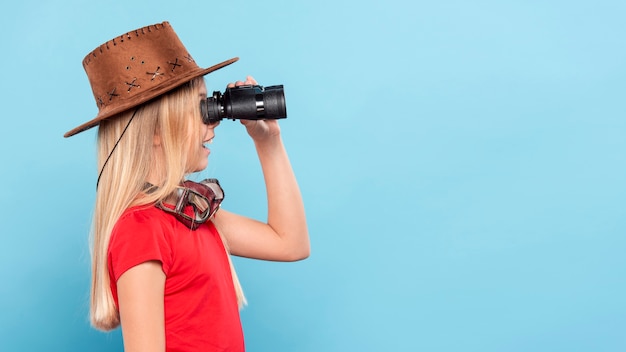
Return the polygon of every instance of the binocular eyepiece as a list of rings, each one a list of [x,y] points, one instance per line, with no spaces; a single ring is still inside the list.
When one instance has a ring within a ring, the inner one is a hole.
[[[218,91],[214,91],[212,96],[202,101],[200,107],[204,124],[213,124],[218,122],[225,118],[234,120],[238,119],[257,120],[286,118],[286,106],[284,94],[283,85],[278,85],[265,87],[258,85],[243,85],[225,89],[223,94]]]

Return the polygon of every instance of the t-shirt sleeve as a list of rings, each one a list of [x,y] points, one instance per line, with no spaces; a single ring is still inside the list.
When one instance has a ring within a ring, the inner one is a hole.
[[[160,261],[163,271],[167,277],[171,265],[172,259],[171,247],[164,228],[165,224],[154,217],[140,211],[133,211],[122,216],[115,225],[111,235],[108,252],[108,261],[110,273],[112,277],[116,282],[123,273],[135,266],[148,261]]]

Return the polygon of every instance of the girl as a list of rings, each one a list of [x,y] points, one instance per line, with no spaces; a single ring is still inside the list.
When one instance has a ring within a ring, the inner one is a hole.
[[[164,22],[132,31],[103,44],[87,56],[83,62],[99,109],[97,117],[66,133],[68,137],[98,125],[98,162],[99,172],[92,235],[91,322],[97,329],[110,330],[121,324],[125,351],[244,351],[244,345],[239,310],[246,302],[229,255],[277,261],[297,261],[309,256],[309,242],[303,203],[280,133],[277,120],[260,121],[240,120],[254,142],[264,175],[268,202],[268,215],[266,224],[219,208],[224,193],[216,179],[197,183],[186,180],[186,175],[206,168],[210,151],[207,146],[212,142],[219,122],[211,123],[200,107],[208,95],[203,76],[236,61],[231,59],[206,69],[198,67],[168,23]],[[257,84],[249,75],[245,80],[228,86]]]

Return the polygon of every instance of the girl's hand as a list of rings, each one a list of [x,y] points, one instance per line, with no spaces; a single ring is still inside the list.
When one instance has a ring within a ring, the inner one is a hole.
[[[256,143],[268,141],[280,136],[280,128],[277,120],[247,120],[241,119],[240,121],[246,128],[248,133]],[[256,85],[258,84],[252,76],[247,76],[245,81],[238,81],[234,83],[227,84],[230,89],[236,86],[249,85]]]

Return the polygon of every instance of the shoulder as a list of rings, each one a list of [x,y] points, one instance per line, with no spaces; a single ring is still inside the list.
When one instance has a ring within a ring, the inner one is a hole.
[[[149,203],[148,205],[144,205],[132,207],[125,210],[115,225],[126,224],[130,224],[135,223],[144,224],[149,223],[153,221],[159,221],[159,219],[164,217],[159,216],[162,212],[153,205]]]
[[[152,205],[141,205],[143,206],[132,207],[126,210],[117,221],[112,230],[110,241],[110,247],[114,247],[123,243],[127,244],[142,242],[169,241],[169,234],[173,231],[175,224],[172,223],[172,217]]]
[[[108,258],[113,277],[117,280],[125,271],[134,266],[147,261],[155,260],[162,263],[164,272],[168,272],[171,263],[172,251],[171,235],[173,226],[167,214],[151,205],[128,208],[118,220],[113,228],[108,246]]]
[[[162,211],[152,205],[143,205],[141,206],[131,207],[124,212],[117,221],[113,229],[113,234],[120,232],[125,232],[129,230],[151,230],[162,229],[172,222],[171,221],[170,217]]]

